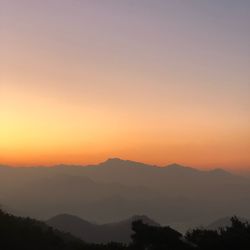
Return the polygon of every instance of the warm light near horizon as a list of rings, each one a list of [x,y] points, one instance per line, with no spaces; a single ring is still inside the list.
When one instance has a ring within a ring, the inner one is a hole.
[[[249,49],[248,18],[243,12],[232,21],[231,11],[238,11],[234,7],[222,13],[215,28],[209,18],[213,10],[197,2],[193,7],[200,10],[193,11],[185,4],[163,2],[155,7],[150,14],[140,10],[149,8],[149,3],[134,4],[113,2],[112,9],[99,2],[84,1],[71,5],[64,1],[59,7],[54,3],[30,2],[22,3],[14,1],[4,3],[6,12],[2,18],[4,29],[1,30],[0,121],[0,164],[20,165],[51,165],[60,163],[77,164],[97,163],[112,157],[116,157],[160,165],[175,162],[186,165],[203,168],[223,167],[230,169],[250,169],[250,120]],[[204,8],[204,17],[197,15]],[[186,31],[186,23],[190,24],[188,35]],[[166,13],[160,9],[165,8]]]

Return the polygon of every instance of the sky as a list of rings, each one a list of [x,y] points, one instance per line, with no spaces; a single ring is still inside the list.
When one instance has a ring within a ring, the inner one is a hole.
[[[0,163],[18,166],[65,164],[81,164],[96,163],[111,157],[116,157],[160,165],[164,165],[175,162],[201,168],[250,169],[250,1],[246,0],[188,0],[42,0],[0,0]]]

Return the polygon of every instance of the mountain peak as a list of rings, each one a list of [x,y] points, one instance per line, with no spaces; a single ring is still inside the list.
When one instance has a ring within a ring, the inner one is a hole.
[[[120,163],[126,161],[124,160],[123,160],[117,157],[113,157],[115,158],[109,158],[103,163]]]
[[[119,158],[109,158],[105,161],[100,163],[99,165],[110,166],[118,166],[122,165],[126,163],[126,161]]]
[[[186,168],[186,167],[177,163],[173,163],[168,165],[165,167],[172,168]]]
[[[99,164],[100,165],[111,166],[115,166],[132,167],[154,167],[153,165],[149,165],[144,163],[138,162],[137,161],[125,160],[118,158],[110,158],[105,161]]]

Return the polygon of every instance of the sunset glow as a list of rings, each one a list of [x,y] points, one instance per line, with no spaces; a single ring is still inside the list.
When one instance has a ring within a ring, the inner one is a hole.
[[[233,1],[219,1],[214,8],[208,2],[192,1],[157,1],[153,9],[151,1],[111,1],[75,1],[57,0],[53,1],[3,0],[1,4],[0,51],[1,57],[0,70],[0,163],[17,166],[65,164],[84,164],[101,162],[111,157],[116,157],[160,165],[164,165],[175,162],[200,168],[222,167],[226,169],[250,169],[250,62],[249,3],[239,5],[235,5]]]

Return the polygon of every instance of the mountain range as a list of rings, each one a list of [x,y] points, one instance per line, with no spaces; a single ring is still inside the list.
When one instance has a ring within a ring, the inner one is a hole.
[[[59,214],[73,214],[92,222],[102,224],[112,221],[120,221],[137,214],[144,214],[164,225],[168,224],[177,229],[183,231],[191,227],[202,225],[206,225],[215,219],[235,214],[241,217],[250,218],[250,204],[249,200],[250,186],[250,179],[232,174],[222,169],[217,169],[209,171],[204,171],[176,164],[161,167],[114,158],[96,165],[80,166],[59,165],[52,167],[22,167],[16,168],[5,166],[0,166],[0,203],[6,209],[14,214],[33,217],[39,219],[45,220]]]

